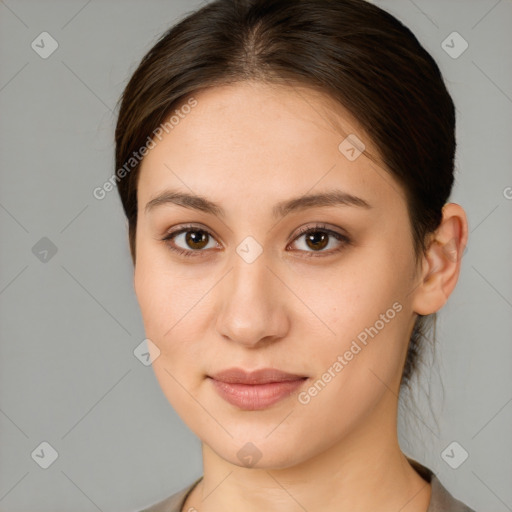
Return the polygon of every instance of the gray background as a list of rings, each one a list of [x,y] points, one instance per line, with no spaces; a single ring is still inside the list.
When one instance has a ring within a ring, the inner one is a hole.
[[[183,14],[203,4],[199,1],[46,1],[0,0],[0,226],[2,241],[0,248],[0,508],[1,512],[34,511],[134,511],[176,492],[201,474],[200,443],[170,407],[152,373],[132,353],[145,337],[133,286],[126,225],[116,190],[99,202],[91,193],[114,172],[113,148],[114,106],[132,71],[161,34]],[[400,433],[403,450],[432,469],[451,492],[479,512],[512,510],[512,321],[512,279],[510,268],[512,249],[512,143],[512,2],[506,1],[387,0],[374,2],[404,21],[439,63],[458,109],[458,146],[456,183],[451,200],[464,206],[469,218],[470,238],[458,286],[439,316],[435,366],[424,368],[417,392],[402,403],[403,420]],[[30,45],[45,30],[58,42],[58,49],[45,60]],[[441,45],[451,32],[457,31],[470,45],[458,58],[452,58]],[[440,455],[455,440],[470,456],[455,470]],[[32,454],[46,440],[59,454],[49,469],[42,469]],[[58,252],[43,252],[49,245],[49,239]]]

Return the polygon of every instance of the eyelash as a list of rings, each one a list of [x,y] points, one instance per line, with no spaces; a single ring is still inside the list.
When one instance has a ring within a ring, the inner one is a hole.
[[[298,251],[306,253],[302,257],[323,257],[331,255],[340,251],[350,244],[351,240],[346,236],[327,228],[322,224],[318,224],[313,226],[309,226],[300,230],[298,234],[291,243],[293,243],[302,236],[314,232],[323,232],[333,237],[341,243],[338,248],[327,251]],[[162,240],[170,250],[184,257],[194,257],[198,256],[206,250],[187,250],[173,246],[170,242],[173,238],[180,234],[190,231],[197,231],[206,233],[209,237],[214,238],[212,234],[208,230],[197,226],[190,225],[188,226],[184,226],[166,235]]]

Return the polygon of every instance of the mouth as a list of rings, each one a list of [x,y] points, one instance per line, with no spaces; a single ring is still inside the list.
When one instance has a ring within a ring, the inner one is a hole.
[[[244,370],[240,368],[232,368],[208,376],[218,394],[227,402],[243,410],[259,410],[267,408],[289,396],[305,383],[309,377],[290,373],[271,368],[266,368],[250,372]]]

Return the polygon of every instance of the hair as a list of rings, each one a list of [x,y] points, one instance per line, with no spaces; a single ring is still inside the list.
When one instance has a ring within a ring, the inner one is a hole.
[[[143,58],[123,91],[115,133],[115,164],[118,172],[149,137],[172,114],[174,109],[201,89],[251,80],[271,84],[299,84],[320,90],[343,106],[357,121],[376,146],[385,169],[399,182],[405,194],[417,264],[429,246],[429,239],[442,221],[442,208],[449,198],[454,180],[455,132],[455,108],[437,64],[408,28],[392,15],[365,0],[214,0],[202,8],[189,14],[163,34]],[[135,266],[135,239],[137,220],[137,188],[140,160],[129,172],[119,175],[118,190],[128,223],[130,252]],[[408,384],[416,369],[430,321],[437,318],[433,315],[418,315],[411,335],[400,385]]]

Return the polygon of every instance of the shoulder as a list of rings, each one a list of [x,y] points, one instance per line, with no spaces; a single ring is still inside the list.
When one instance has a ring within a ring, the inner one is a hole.
[[[140,512],[180,512],[188,495],[199,481],[202,479],[202,476],[196,480],[196,481],[170,496],[139,511]]]
[[[414,469],[419,473],[422,478],[431,484],[431,496],[429,506],[426,512],[475,512],[475,511],[462,502],[455,498],[442,484],[433,471],[411,458],[407,457],[407,458]]]
[[[431,479],[432,491],[430,504],[427,512],[475,512],[475,511],[462,502],[455,498],[441,483],[437,477],[434,474]]]

